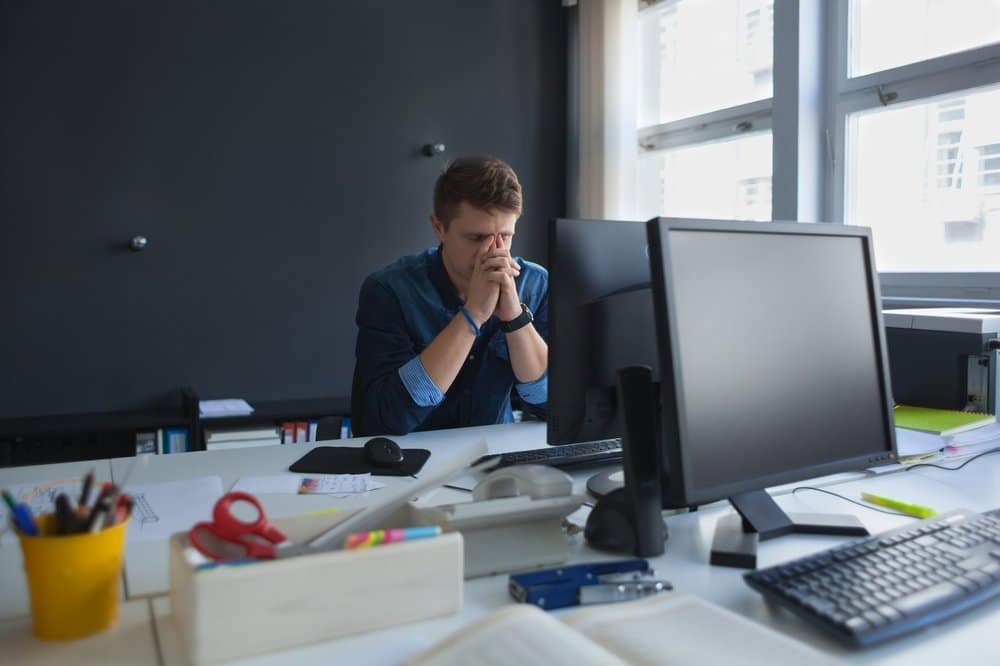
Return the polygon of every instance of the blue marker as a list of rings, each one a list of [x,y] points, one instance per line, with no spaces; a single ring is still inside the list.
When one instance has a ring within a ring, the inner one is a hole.
[[[23,503],[19,503],[12,508],[12,513],[15,523],[22,534],[26,536],[38,536],[39,532],[36,523],[28,506]]]

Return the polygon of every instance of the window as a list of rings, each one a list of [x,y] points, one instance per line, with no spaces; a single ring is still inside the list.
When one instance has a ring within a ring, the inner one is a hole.
[[[996,62],[1000,37],[1000,0],[852,0],[835,10],[839,36],[831,56],[840,72],[832,105],[844,160],[834,168],[833,219],[873,228],[877,266],[885,284],[918,290],[945,282],[933,276],[966,275],[965,284],[975,284],[974,274],[988,274],[1000,270],[1000,161],[1000,126],[1000,70]]]
[[[640,145],[638,196],[640,217],[663,215],[769,220],[771,216],[771,157],[770,104],[773,82],[773,0],[663,0],[652,4],[639,3],[640,96],[638,114]]]
[[[641,217],[660,215],[760,220],[813,219],[872,227],[883,292],[888,295],[1000,301],[1000,121],[1000,0],[840,0],[824,3],[778,2],[771,0],[638,0],[639,54],[637,209]],[[781,56],[775,72],[775,49]]]
[[[1000,4],[994,0],[854,0],[851,4],[850,49],[850,76],[859,76],[974,48],[996,42],[1000,36]]]
[[[772,149],[770,133],[763,132],[727,140],[693,144],[674,149],[650,152],[640,157],[638,170],[640,205],[646,218],[658,215],[726,219],[769,220],[771,216],[771,161]]]

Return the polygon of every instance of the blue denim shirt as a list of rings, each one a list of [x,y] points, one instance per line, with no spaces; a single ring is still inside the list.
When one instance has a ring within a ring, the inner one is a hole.
[[[404,434],[414,431],[512,422],[511,391],[515,387],[528,410],[544,418],[547,406],[547,374],[531,383],[518,383],[513,373],[506,340],[495,315],[485,322],[460,372],[447,392],[443,394],[428,376],[418,356],[453,319],[463,304],[449,279],[438,247],[419,254],[406,256],[367,277],[361,288],[356,321],[359,330],[356,347],[355,391],[361,392],[361,414],[352,415],[355,434]],[[544,339],[548,338],[548,273],[543,267],[517,257],[522,272],[515,280],[521,301],[534,313],[534,327]]]

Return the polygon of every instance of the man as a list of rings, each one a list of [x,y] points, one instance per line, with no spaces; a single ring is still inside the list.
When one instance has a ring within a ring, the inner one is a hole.
[[[468,157],[450,162],[436,182],[431,223],[440,246],[401,259],[369,276],[361,287],[356,321],[358,326],[352,421],[355,434],[405,434],[412,431],[512,422],[511,391],[516,390],[527,410],[544,417],[547,404],[547,270],[536,264],[512,256],[510,250],[522,204],[521,186],[511,166],[493,157]]]

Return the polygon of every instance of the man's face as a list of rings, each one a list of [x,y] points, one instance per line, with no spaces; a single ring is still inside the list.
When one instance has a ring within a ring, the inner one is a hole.
[[[442,243],[442,258],[450,276],[462,282],[466,282],[471,278],[477,254],[489,246],[492,239],[499,235],[504,248],[510,248],[515,229],[517,218],[514,213],[498,210],[487,211],[476,208],[464,201],[460,204],[457,216],[453,218],[445,231],[444,224],[432,214],[431,220],[437,239]]]

